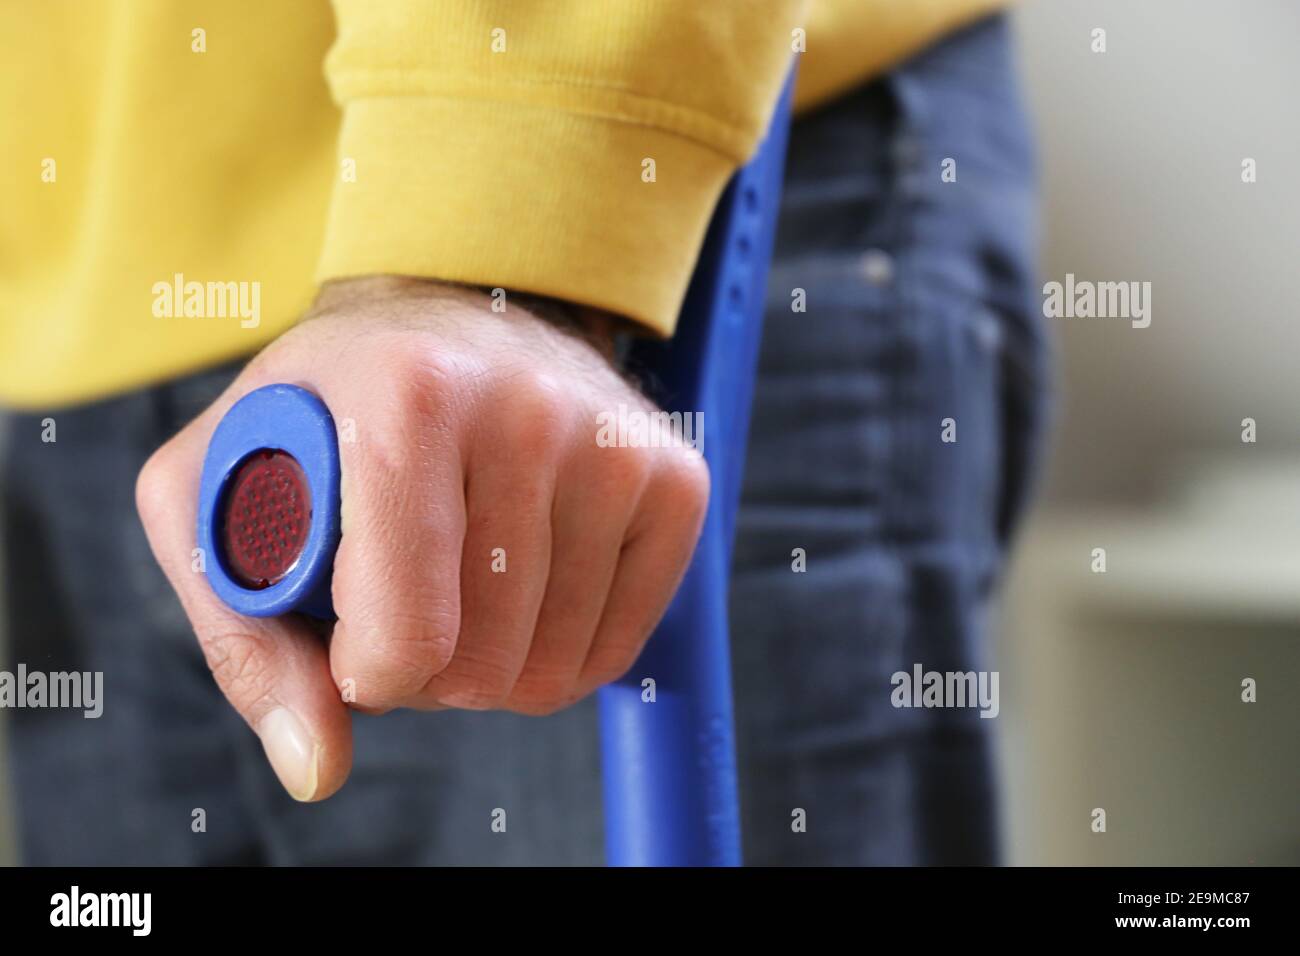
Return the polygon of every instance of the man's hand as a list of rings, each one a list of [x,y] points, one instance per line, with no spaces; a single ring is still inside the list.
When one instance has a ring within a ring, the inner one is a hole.
[[[416,280],[377,278],[340,283],[323,293],[312,315],[260,353],[220,399],[156,453],[141,472],[136,498],[152,548],[184,606],[217,681],[227,698],[259,734],[280,780],[298,800],[322,799],[341,787],[351,765],[350,716],[340,688],[354,689],[356,707],[373,713],[397,707],[491,709],[544,715],[570,704],[626,672],[663,613],[691,557],[708,497],[708,473],[698,452],[683,447],[599,447],[597,416],[625,407],[650,413],[655,408],[620,377],[595,345],[513,304],[495,314],[485,293]],[[340,443],[343,535],[333,574],[333,600],[339,619],[327,645],[304,618],[256,620],[238,616],[217,600],[204,575],[191,570],[199,477],[208,440],[222,415],[244,394],[274,381],[298,384],[316,393],[356,436]]]

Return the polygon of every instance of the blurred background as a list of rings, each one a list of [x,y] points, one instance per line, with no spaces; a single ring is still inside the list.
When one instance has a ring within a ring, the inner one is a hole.
[[[1016,15],[1024,78],[1038,128],[1044,195],[1043,280],[1150,281],[1153,322],[1144,330],[1119,320],[1051,319],[1059,351],[1057,419],[1051,456],[1037,507],[1022,535],[1006,592],[999,648],[1006,859],[1015,864],[1300,864],[1300,369],[1300,327],[1291,280],[1300,240],[1300,126],[1293,97],[1300,84],[1300,6],[1288,0],[1041,0],[1022,4]],[[14,852],[0,733],[0,862],[13,862]],[[1091,52],[1093,29],[1106,29],[1107,52]],[[1257,163],[1257,183],[1241,182],[1246,157]],[[1245,678],[1257,681],[1257,702],[1240,699]],[[1091,831],[1095,808],[1106,810],[1106,833]],[[1256,422],[1257,442],[1241,441],[1245,418]],[[1106,572],[1093,571],[1097,548],[1105,548]]]
[[[1291,278],[1300,241],[1300,123],[1290,98],[1300,81],[1300,5],[1281,0],[1228,3],[1215,0],[1056,0],[1023,5],[1017,16],[1026,86],[1038,127],[1044,196],[1043,278],[1151,281],[1153,323],[1143,330],[1119,320],[1056,319],[1058,408],[1050,465],[1037,507],[1020,541],[1005,597],[1000,647],[1005,828],[1010,862],[1030,864],[1256,864],[1300,862],[1300,379],[1300,329]],[[1107,53],[1092,54],[1088,38],[1097,27],[1106,29]],[[1258,682],[1257,703],[1241,702],[1243,678]],[[1106,809],[1107,833],[1090,830],[1092,809]],[[1257,182],[1242,183],[1242,160],[1256,160]],[[1241,440],[1246,417],[1256,421],[1257,442]],[[1105,548],[1106,573],[1093,572],[1096,548]]]

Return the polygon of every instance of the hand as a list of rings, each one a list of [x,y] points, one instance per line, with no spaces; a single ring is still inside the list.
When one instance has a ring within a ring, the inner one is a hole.
[[[501,709],[540,716],[565,707],[627,671],[660,618],[689,562],[707,504],[708,474],[700,454],[686,447],[600,447],[597,416],[626,408],[651,413],[656,409],[613,369],[598,346],[513,303],[494,313],[486,293],[411,279],[375,278],[337,283],[323,293],[312,315],[262,351],[217,401],[156,453],[141,471],[136,499],[152,548],[186,610],[219,687],[260,737],[280,780],[298,800],[322,799],[341,787],[351,765],[350,713],[340,688],[351,688],[357,708],[378,713],[395,707]],[[242,395],[274,381],[298,384],[320,395],[338,422],[355,422],[355,440],[340,442],[343,534],[332,579],[337,620],[328,645],[304,618],[249,619],[226,608],[191,565],[199,477],[208,440],[221,417]]]

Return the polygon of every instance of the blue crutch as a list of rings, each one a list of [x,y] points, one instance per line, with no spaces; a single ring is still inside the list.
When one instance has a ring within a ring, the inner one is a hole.
[[[630,359],[659,403],[669,411],[703,413],[704,453],[711,470],[712,494],[701,539],[679,591],[640,659],[625,678],[599,691],[607,860],[612,865],[739,865],[741,855],[729,657],[727,601],[734,530],[761,329],[766,276],[773,247],[794,76],[782,91],[769,131],[754,158],[733,177],[717,207],[672,341],[638,343]],[[197,544],[212,556],[206,568],[214,592],[233,609],[255,617],[296,611],[332,619],[330,588],[333,556],[340,539],[340,475],[335,424],[320,399],[296,386],[270,385],[250,393],[232,407],[213,432],[201,477]],[[223,516],[230,504],[278,488],[297,489],[281,498],[295,531],[296,564],[268,586],[224,539]]]

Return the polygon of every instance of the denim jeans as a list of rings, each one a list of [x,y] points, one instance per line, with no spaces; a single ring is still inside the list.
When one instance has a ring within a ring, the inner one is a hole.
[[[898,864],[995,862],[998,841],[990,724],[973,710],[894,708],[889,700],[895,671],[989,669],[986,620],[1012,528],[1025,502],[1044,420],[1045,350],[1033,300],[1033,164],[1004,19],[994,17],[951,37],[884,77],[799,120],[793,130],[739,528],[732,606],[734,676],[746,855],[750,863]],[[254,736],[217,692],[174,596],[154,564],[133,509],[134,477],[148,454],[209,402],[238,370],[226,367],[56,414],[57,442],[40,441],[42,415],[8,414],[2,497],[10,662],[41,670],[103,671],[105,705],[99,720],[68,710],[16,710],[7,714],[22,858],[29,863],[273,863],[579,864],[603,860],[596,711],[591,700],[545,719],[473,711],[355,717],[355,770],[342,792],[321,804],[299,805],[281,791]],[[496,808],[508,811],[505,834],[490,827]],[[941,441],[944,419],[954,420],[957,442]],[[806,571],[791,569],[797,548],[806,553]],[[791,309],[802,289],[807,311]],[[956,181],[940,175],[955,160]],[[801,808],[807,828],[791,826]]]

